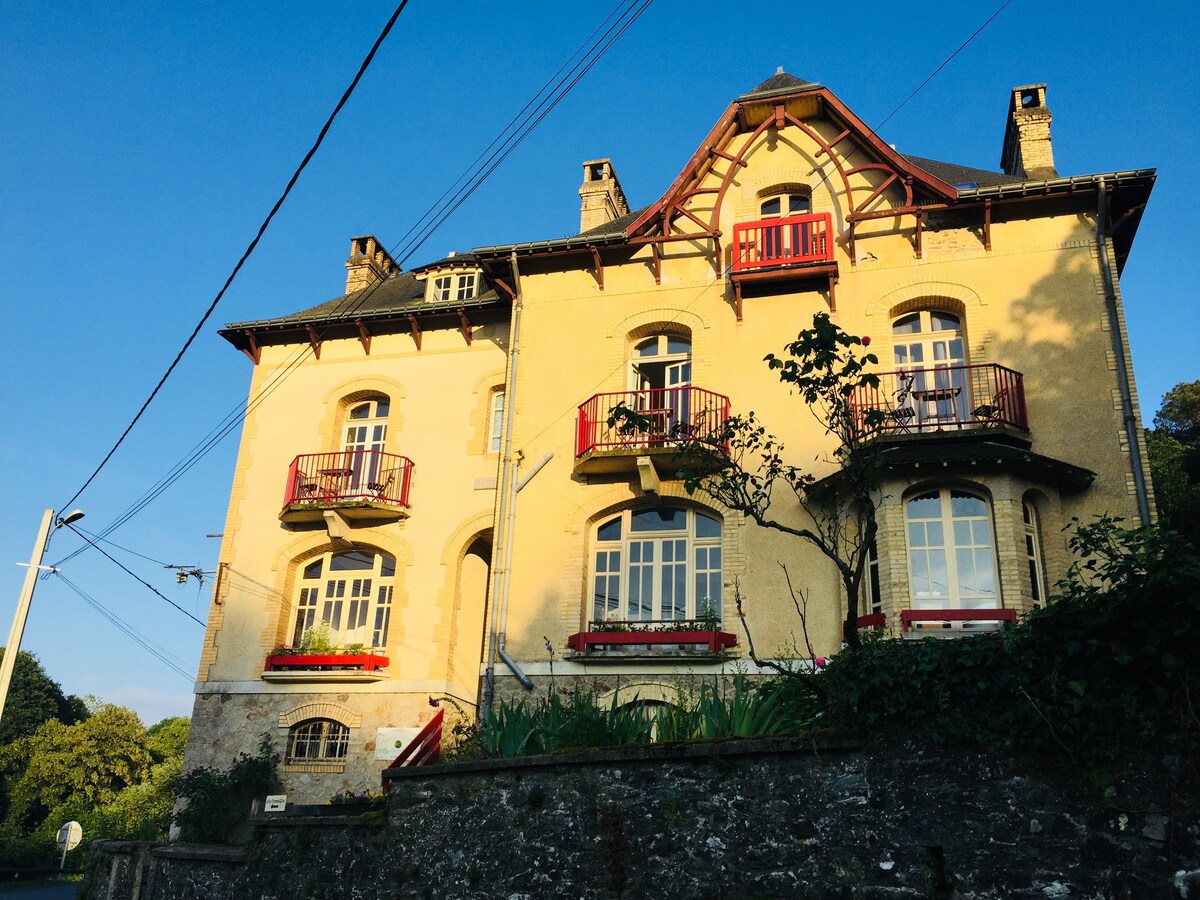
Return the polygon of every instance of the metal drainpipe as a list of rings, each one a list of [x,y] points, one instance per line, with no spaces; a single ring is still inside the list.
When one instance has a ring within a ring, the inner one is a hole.
[[[1143,524],[1150,524],[1151,515],[1139,441],[1139,424],[1136,419],[1132,398],[1131,382],[1115,288],[1115,276],[1110,262],[1106,232],[1107,224],[1106,181],[1102,176],[1098,182],[1098,200],[1096,233],[1097,247],[1104,286],[1106,306],[1110,324],[1110,332],[1115,360],[1118,384],[1121,397],[1124,426],[1129,446],[1131,465],[1139,513]]]
[[[497,600],[506,589],[505,569],[511,556],[504,547],[508,521],[511,517],[514,494],[510,487],[515,483],[516,462],[512,450],[512,429],[515,406],[523,297],[516,253],[510,256],[513,275],[514,305],[510,329],[510,345],[505,402],[504,437],[497,512],[493,558],[507,561],[493,573],[490,600],[491,609],[483,701],[480,706],[481,718],[486,719],[490,714],[495,684],[495,660],[498,655],[530,690],[532,685],[503,649],[502,625]],[[506,606],[507,595],[502,599]]]

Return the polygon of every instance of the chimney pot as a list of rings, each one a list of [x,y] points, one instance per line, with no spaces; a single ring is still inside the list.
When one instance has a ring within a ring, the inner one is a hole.
[[[599,159],[583,162],[584,174],[583,183],[580,189],[581,203],[580,231],[583,232],[607,223],[629,213],[629,206],[617,177],[610,159]]]
[[[1012,88],[1001,161],[1002,170],[1007,174],[1034,180],[1048,180],[1059,177],[1053,159],[1050,128],[1052,117],[1046,103],[1046,85],[1042,83]]]
[[[351,253],[346,263],[347,277],[345,293],[349,294],[390,278],[399,270],[399,266],[373,235],[351,237]]]

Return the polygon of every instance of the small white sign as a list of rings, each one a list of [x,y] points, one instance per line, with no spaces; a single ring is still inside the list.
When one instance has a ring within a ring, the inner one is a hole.
[[[265,797],[264,812],[281,812],[285,810],[287,798],[287,795],[269,795]]]
[[[375,759],[391,762],[409,742],[414,739],[421,729],[414,727],[396,728],[377,728]]]
[[[58,831],[57,840],[58,847],[66,852],[75,848],[80,843],[82,835],[82,829],[80,824],[75,821],[69,821],[62,826]]]

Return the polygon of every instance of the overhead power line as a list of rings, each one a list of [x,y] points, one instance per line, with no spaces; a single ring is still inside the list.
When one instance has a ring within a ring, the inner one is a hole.
[[[335,119],[358,85],[378,50],[409,1],[401,0],[360,66],[358,71],[329,116],[314,142],[289,180],[286,186],[222,286],[171,363],[113,446],[75,494],[58,508],[68,509],[91,483],[112,457],[144,413],[173,372],[202,329],[265,233],[272,220],[285,201],[304,170],[321,145]]]
[[[419,219],[389,252],[405,260],[418,250],[446,220],[474,192],[569,93],[646,10],[654,0],[622,0],[509,122],[477,158]],[[308,356],[309,345],[300,346],[252,399],[238,404],[221,420],[179,461],[136,501],[100,532],[100,538],[105,537],[127,522],[159,496],[241,424],[247,414],[265,401]],[[348,295],[321,328],[318,337],[322,337],[333,325],[351,318],[384,283],[378,282],[352,299]],[[61,565],[94,545],[90,542],[55,563]],[[402,252],[398,248],[407,240]]]
[[[108,621],[165,665],[190,682],[194,678],[181,659],[153,641],[106,607],[57,570],[54,574],[71,590]]]
[[[935,68],[933,72],[915,89],[877,126],[876,131],[880,130],[902,109],[944,68],[1013,2],[1013,0],[1006,0],[987,20]]]
[[[206,623],[201,620],[194,615],[165,596],[150,584],[108,553],[96,543],[92,543],[91,546],[129,575],[162,599],[204,628]],[[74,531],[74,527],[68,524],[67,527]]]

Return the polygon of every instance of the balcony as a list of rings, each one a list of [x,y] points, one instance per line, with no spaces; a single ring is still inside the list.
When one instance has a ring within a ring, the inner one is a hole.
[[[737,644],[736,634],[719,630],[719,623],[712,620],[665,620],[661,621],[617,622],[590,622],[588,630],[570,635],[567,640],[568,658],[583,659],[675,658],[679,657],[720,659]]]
[[[833,263],[832,219],[828,212],[776,218],[734,225],[733,240],[732,269],[735,273],[772,268]]]
[[[330,453],[297,455],[289,468],[281,520],[288,523],[319,521],[327,510],[335,510],[349,520],[397,519],[408,516],[409,492],[413,462],[406,457],[375,450],[348,450]]]
[[[639,457],[651,457],[657,466],[668,466],[677,455],[677,444],[682,439],[712,435],[720,430],[729,416],[730,404],[728,397],[695,386],[683,386],[670,388],[596,394],[579,407],[577,431],[576,471],[589,474],[634,471]],[[644,417],[649,425],[644,429],[638,429],[621,420],[611,421],[611,410],[620,404]]]
[[[385,678],[386,674],[380,670],[387,667],[389,663],[388,657],[374,652],[320,654],[277,651],[266,657],[262,677],[263,681],[286,682],[344,682],[375,681]]]
[[[913,369],[879,374],[879,387],[859,387],[850,399],[858,426],[865,432],[895,434],[925,434],[950,431],[962,432],[974,429],[1011,429],[1025,433],[1029,433],[1022,374],[997,364],[982,364]],[[871,411],[883,414],[879,421],[867,421]]]

